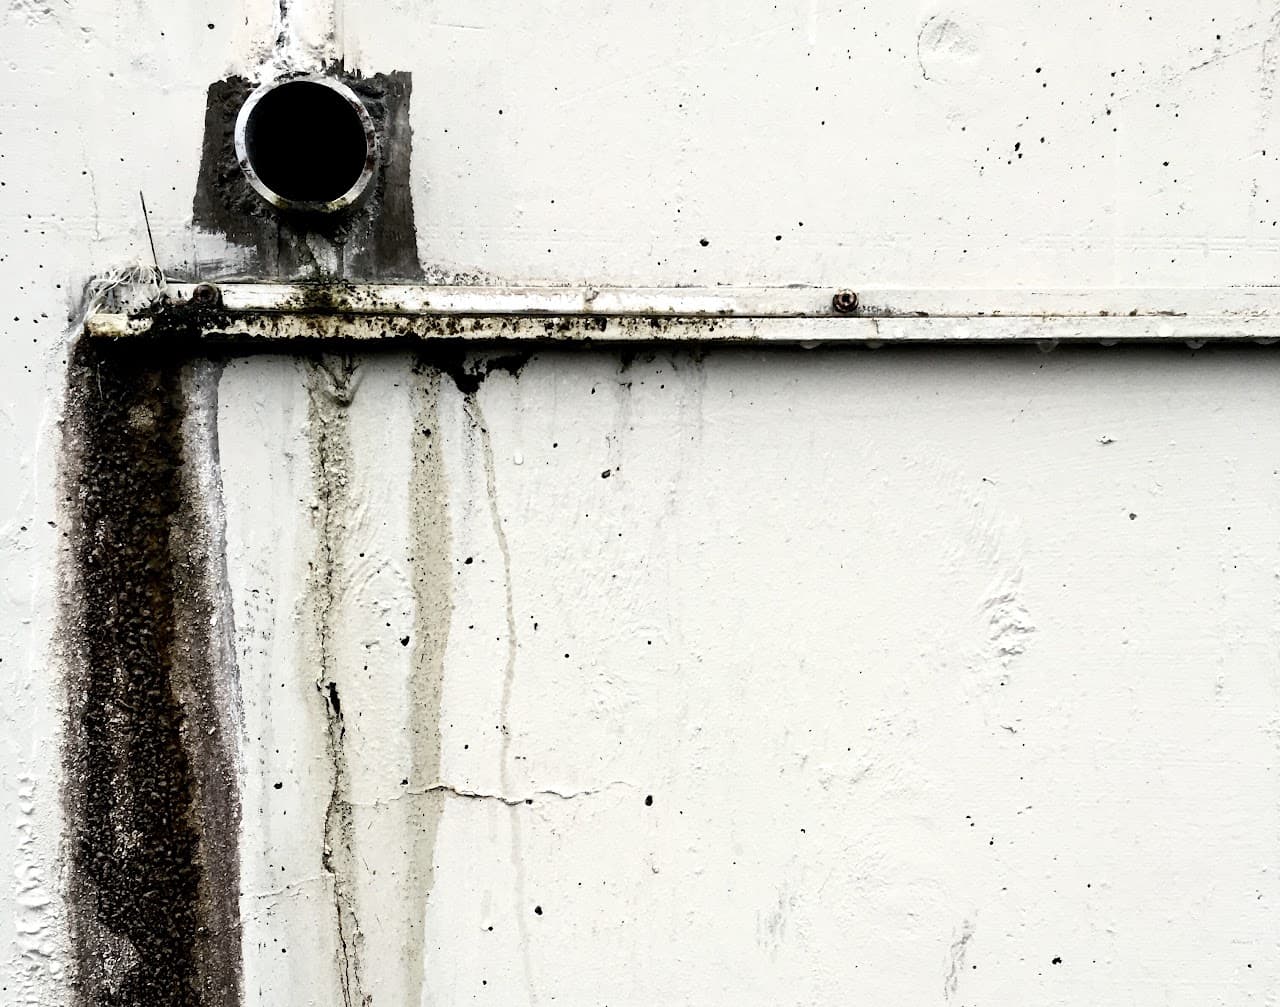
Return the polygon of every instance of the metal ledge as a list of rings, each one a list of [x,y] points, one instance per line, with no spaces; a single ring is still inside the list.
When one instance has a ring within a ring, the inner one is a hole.
[[[378,284],[344,285],[230,283],[167,285],[160,299],[135,312],[90,312],[85,332],[103,338],[178,336],[223,342],[434,340],[635,342],[639,341],[748,342],[793,344],[921,342],[934,343],[1183,342],[1193,344],[1226,341],[1269,343],[1280,340],[1280,287],[1166,290],[866,290],[852,300],[848,292],[819,288],[709,288],[499,287]]]

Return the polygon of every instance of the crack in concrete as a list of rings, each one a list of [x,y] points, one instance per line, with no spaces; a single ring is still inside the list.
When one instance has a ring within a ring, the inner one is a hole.
[[[354,869],[352,806],[349,799],[350,781],[344,747],[345,727],[338,684],[333,676],[332,617],[339,593],[334,583],[340,579],[341,559],[335,537],[340,531],[337,515],[345,503],[347,474],[346,410],[355,395],[355,364],[348,358],[323,357],[310,373],[308,395],[310,418],[314,432],[313,455],[319,517],[319,554],[313,585],[316,601],[315,624],[318,675],[315,684],[324,705],[326,729],[326,755],[332,766],[332,787],[325,813],[321,852],[321,867],[332,880],[337,940],[340,946],[339,977],[344,1007],[362,1007],[365,1001],[361,972],[361,931],[353,895]]]
[[[636,789],[634,785],[624,781],[614,781],[601,787],[586,789],[578,791],[562,791],[554,789],[542,789],[521,797],[513,797],[502,794],[476,791],[440,782],[424,788],[407,789],[392,797],[352,805],[367,808],[386,806],[409,797],[419,797],[436,794],[469,800],[493,801],[509,807],[530,806],[540,800],[553,799],[565,802],[602,794],[620,787]]]
[[[503,792],[509,793],[511,788],[510,771],[511,732],[509,722],[511,702],[514,688],[518,643],[514,607],[511,554],[497,501],[496,470],[492,439],[476,392],[471,392],[466,400],[480,436],[487,497],[493,531],[503,563],[504,591],[507,648],[499,715],[501,733],[499,777]],[[536,1006],[538,999],[533,988],[529,930],[526,915],[526,875],[522,852],[522,826],[519,817],[513,817],[511,823],[511,855],[515,878],[515,900],[514,913],[517,924],[522,968],[530,1004]]]
[[[276,898],[284,896],[296,896],[306,889],[319,884],[329,885],[331,879],[331,875],[324,873],[289,882],[277,888],[245,893],[246,897],[253,899],[259,899]]]

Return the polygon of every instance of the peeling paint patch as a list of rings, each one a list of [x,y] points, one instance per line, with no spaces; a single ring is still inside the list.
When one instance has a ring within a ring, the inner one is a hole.
[[[917,59],[923,81],[950,83],[961,82],[971,76],[982,58],[981,38],[974,30],[947,15],[935,14],[927,19],[919,30],[916,43]]]
[[[17,777],[17,857],[13,877],[16,907],[14,925],[20,967],[10,974],[4,985],[16,1003],[36,1004],[41,1002],[36,991],[50,979],[59,983],[64,974],[60,943],[61,919],[44,869],[37,856],[38,831],[36,826],[37,782],[33,772],[24,771]]]
[[[990,640],[996,656],[1005,668],[1009,667],[1013,659],[1025,653],[1028,645],[1029,637],[1035,633],[1036,628],[1021,598],[1021,571],[1017,571],[994,593],[982,603],[982,609],[986,613],[990,628]]]
[[[200,434],[187,407],[191,368],[163,349],[98,346],[81,339],[72,356],[64,434],[63,493],[71,539],[65,553],[67,589],[63,615],[67,682],[64,804],[68,831],[67,889],[78,1005],[215,1005],[231,1007],[239,1002],[241,969],[238,912],[238,800],[230,710],[212,698],[225,694],[235,668],[223,665],[213,584],[221,530],[210,529],[191,466]]]
[[[971,920],[965,920],[959,933],[953,941],[949,950],[947,971],[944,981],[944,998],[949,1002],[954,999],[958,991],[959,981],[964,968],[968,945],[972,940],[975,933],[975,925]]]

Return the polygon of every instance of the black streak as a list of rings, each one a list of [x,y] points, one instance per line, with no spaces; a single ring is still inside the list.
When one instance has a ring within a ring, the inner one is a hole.
[[[486,354],[477,350],[474,344],[458,343],[450,344],[443,341],[419,350],[417,364],[419,368],[434,368],[449,376],[462,394],[469,396],[474,395],[487,377],[498,370],[506,373],[517,379],[523,368],[535,355],[531,350],[516,352]]]
[[[68,677],[64,799],[68,832],[68,889],[78,1004],[100,1007],[189,1005],[231,1007],[239,1002],[240,970],[237,840],[239,808],[228,743],[208,705],[213,604],[205,590],[207,561],[193,526],[199,512],[184,481],[182,365],[177,358],[153,345],[118,347],[81,340],[72,355],[64,444],[64,485],[71,530],[66,618]]]

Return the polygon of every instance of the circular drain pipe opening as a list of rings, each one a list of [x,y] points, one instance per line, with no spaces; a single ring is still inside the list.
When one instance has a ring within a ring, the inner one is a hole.
[[[325,77],[312,76],[264,84],[251,94],[237,116],[234,138],[237,158],[251,186],[272,205],[290,211],[332,213],[350,206],[360,198],[371,180],[377,161],[377,143],[372,119],[358,96],[341,82]]]

